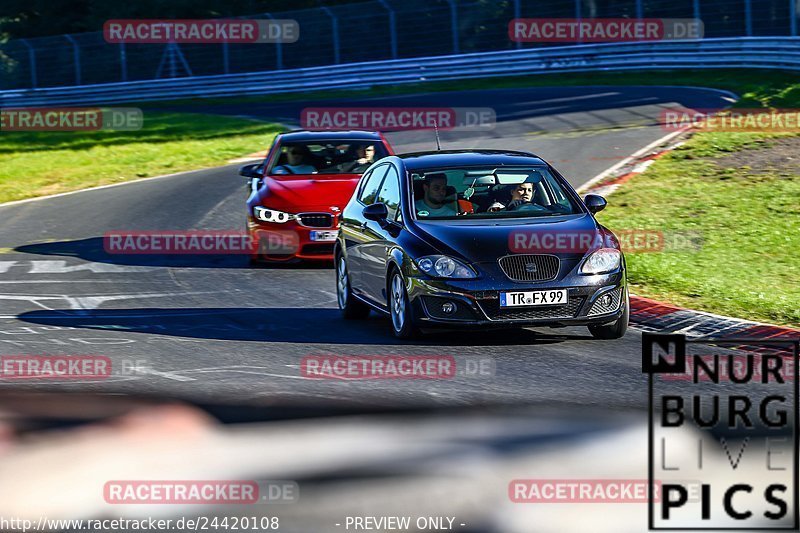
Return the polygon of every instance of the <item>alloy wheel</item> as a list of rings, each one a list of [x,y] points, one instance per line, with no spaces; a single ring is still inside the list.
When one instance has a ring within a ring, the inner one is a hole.
[[[401,331],[405,323],[406,315],[406,304],[405,293],[402,280],[398,274],[394,274],[392,279],[390,301],[390,309],[393,326],[396,331]]]

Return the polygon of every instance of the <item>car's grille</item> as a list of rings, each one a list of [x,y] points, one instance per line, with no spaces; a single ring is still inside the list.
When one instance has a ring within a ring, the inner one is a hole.
[[[301,213],[297,215],[298,223],[302,226],[316,228],[329,228],[333,227],[334,221],[334,216],[326,213]]]
[[[620,305],[622,292],[623,289],[621,287],[610,291],[599,297],[592,306],[588,314],[590,316],[600,315],[610,313],[618,310]],[[604,301],[606,295],[610,296],[610,301],[607,305]]]
[[[499,298],[487,298],[479,300],[479,304],[488,317],[493,320],[531,320],[564,319],[574,318],[578,313],[585,299],[585,296],[570,297],[566,305],[550,306],[542,306],[523,308],[505,308],[501,309],[499,305]]]
[[[334,243],[322,243],[318,244],[310,244],[302,246],[302,254],[307,255],[332,255],[334,250]]]
[[[502,257],[498,261],[501,268],[508,278],[515,281],[548,281],[556,278],[558,274],[560,266],[560,260],[557,256],[540,254],[515,254]]]

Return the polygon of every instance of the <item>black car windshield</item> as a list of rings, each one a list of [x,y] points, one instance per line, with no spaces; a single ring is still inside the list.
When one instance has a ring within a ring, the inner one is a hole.
[[[415,213],[418,220],[440,219],[515,218],[577,214],[583,212],[555,176],[545,166],[512,168],[452,168],[415,171],[411,173]]]
[[[384,145],[379,141],[360,141],[331,139],[330,141],[318,141],[282,143],[279,155],[275,159],[269,172],[270,175],[315,174],[361,174],[375,161],[387,155]]]

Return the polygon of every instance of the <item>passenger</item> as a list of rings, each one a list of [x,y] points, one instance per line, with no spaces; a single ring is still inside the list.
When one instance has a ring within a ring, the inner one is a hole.
[[[343,172],[353,172],[357,170],[366,170],[366,167],[374,162],[375,150],[374,145],[358,145],[355,149],[355,160],[344,164]]]
[[[309,154],[307,147],[303,146],[290,146],[287,152],[287,163],[277,166],[273,170],[273,174],[312,174],[318,172],[315,167],[307,163]]]
[[[356,163],[361,164],[371,164],[374,160],[375,153],[375,149],[374,145],[359,145],[356,149],[356,154],[357,158]]]
[[[446,201],[447,191],[447,176],[442,173],[426,174],[423,186],[424,195],[422,199],[416,201],[415,206],[417,213],[422,216],[440,217],[445,216],[456,216],[457,212],[452,205],[447,205]]]

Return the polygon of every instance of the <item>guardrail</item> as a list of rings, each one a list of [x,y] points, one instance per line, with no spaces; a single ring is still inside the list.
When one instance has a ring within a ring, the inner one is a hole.
[[[100,104],[199,97],[221,97],[301,92],[316,90],[364,88],[381,85],[558,72],[641,70],[650,69],[723,68],[744,68],[800,70],[800,37],[773,37],[755,38],[741,37],[687,41],[671,41],[592,44],[394,60],[250,73],[65,87],[6,91],[0,92],[0,106],[9,107]]]

